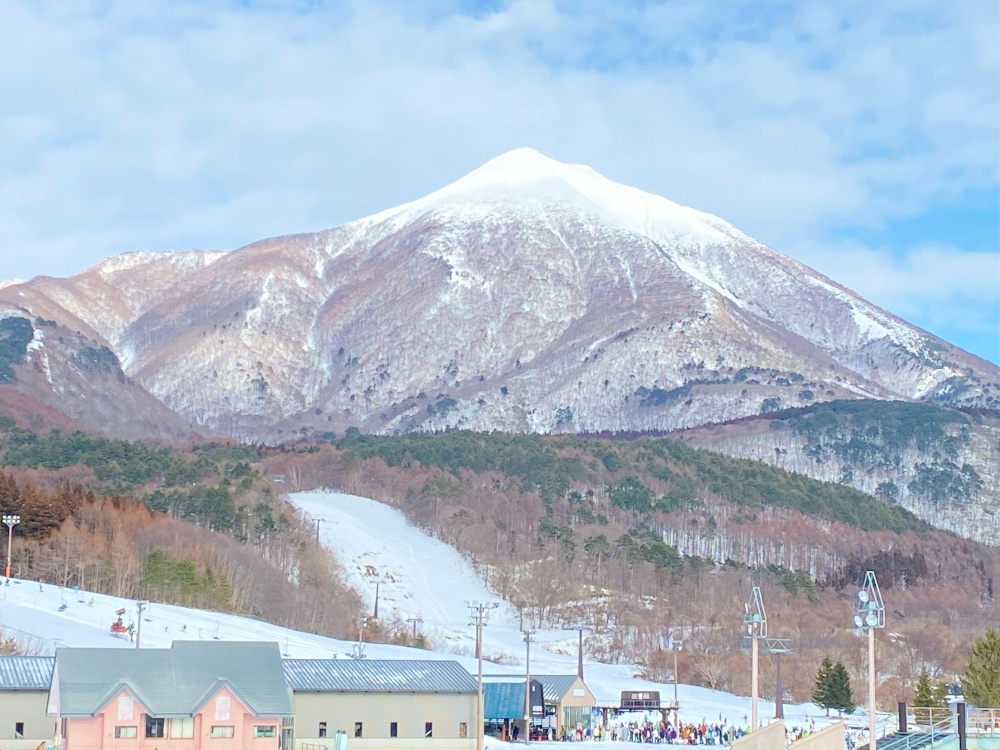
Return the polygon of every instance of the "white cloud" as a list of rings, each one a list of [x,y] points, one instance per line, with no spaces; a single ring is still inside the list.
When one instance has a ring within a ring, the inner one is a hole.
[[[140,249],[236,246],[269,235],[328,227],[430,192],[506,149],[528,144],[559,159],[588,163],[609,176],[722,216],[756,237],[811,264],[826,257],[811,250],[847,227],[879,228],[997,184],[997,8],[994,2],[936,3],[914,0],[773,5],[744,2],[585,3],[570,11],[552,0],[512,0],[495,13],[461,16],[445,4],[355,0],[329,3],[277,2],[262,4],[105,0],[74,4],[0,0],[0,139],[0,276],[67,275],[111,253]],[[875,250],[895,290],[890,308],[903,315],[914,306],[907,263]]]

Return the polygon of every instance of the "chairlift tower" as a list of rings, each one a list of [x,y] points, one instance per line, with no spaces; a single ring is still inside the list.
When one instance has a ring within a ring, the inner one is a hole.
[[[745,610],[744,621],[747,636],[751,641],[751,679],[752,685],[751,708],[751,733],[757,729],[758,721],[759,675],[759,640],[767,638],[767,618],[759,586],[753,586],[750,599],[744,606]]]
[[[869,749],[874,750],[876,729],[876,703],[875,634],[875,630],[885,626],[885,607],[874,571],[869,570],[866,573],[863,585],[857,594],[856,612],[853,619],[854,630],[867,633],[869,658],[869,699],[868,703],[869,721]]]
[[[765,638],[765,652],[771,654],[775,660],[775,719],[783,719],[783,688],[781,676],[781,655],[792,653],[790,638]]]

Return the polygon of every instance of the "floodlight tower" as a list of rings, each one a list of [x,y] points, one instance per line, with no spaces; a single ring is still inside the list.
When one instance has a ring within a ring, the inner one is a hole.
[[[8,535],[7,556],[4,574],[5,578],[10,578],[11,570],[11,559],[12,537],[13,527],[19,523],[21,519],[19,515],[9,514],[2,515],[2,521],[8,528]]]
[[[765,610],[762,599],[760,588],[753,586],[750,600],[745,604],[745,611],[744,622],[747,635],[751,641],[752,664],[751,669],[752,690],[751,711],[751,732],[757,730],[759,687],[759,640],[767,638],[767,623]]]
[[[876,720],[876,701],[875,697],[876,685],[875,654],[875,630],[885,626],[885,608],[874,571],[868,570],[862,587],[857,594],[857,606],[854,618],[854,629],[867,633],[869,658],[869,747],[874,750],[875,746]]]

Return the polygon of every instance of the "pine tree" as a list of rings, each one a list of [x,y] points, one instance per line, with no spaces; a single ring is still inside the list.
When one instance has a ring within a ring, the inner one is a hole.
[[[828,680],[828,703],[830,708],[834,708],[843,713],[852,713],[856,706],[854,701],[848,673],[842,662],[838,662],[830,669]]]
[[[833,706],[830,702],[830,694],[829,689],[830,675],[833,668],[833,663],[829,657],[824,657],[816,676],[814,684],[814,690],[812,694],[812,702],[821,707],[827,709],[827,716],[829,713],[829,709]]]
[[[915,720],[918,724],[930,722],[930,708],[936,705],[936,699],[929,675],[926,671],[923,671],[920,676],[915,687],[913,699],[914,713]]]
[[[982,637],[972,644],[968,653],[968,662],[964,673],[960,679],[962,692],[967,702],[972,705],[985,708],[1000,706],[1000,633],[990,625]]]

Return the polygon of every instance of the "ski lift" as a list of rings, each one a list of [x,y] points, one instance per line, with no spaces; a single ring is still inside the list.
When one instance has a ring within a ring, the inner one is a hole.
[[[125,638],[128,632],[127,627],[123,622],[123,618],[126,612],[126,608],[121,608],[115,611],[117,619],[111,623],[110,628],[111,635],[116,637]]]

